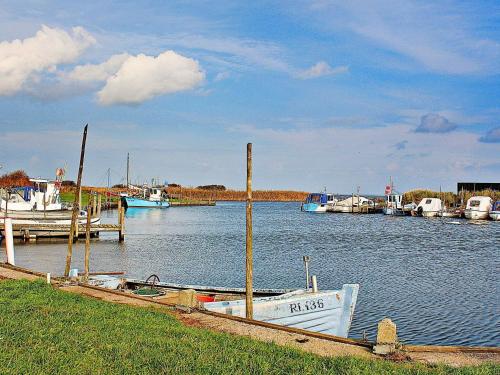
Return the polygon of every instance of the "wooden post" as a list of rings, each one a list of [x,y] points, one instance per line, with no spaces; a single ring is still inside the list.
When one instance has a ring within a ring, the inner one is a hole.
[[[252,143],[247,143],[247,182],[246,219],[246,319],[253,319],[253,268],[252,229]]]
[[[121,243],[124,239],[125,229],[125,209],[126,208],[122,207],[119,212],[119,223],[120,227],[119,234],[119,240]]]
[[[71,265],[72,252],[73,238],[75,231],[75,226],[80,207],[77,205],[81,190],[81,181],[83,170],[84,159],[85,153],[85,147],[88,127],[88,123],[84,129],[82,141],[80,160],[76,191],[75,196],[72,213],[72,217],[70,230],[68,242],[68,248],[66,261],[65,272],[65,276],[68,277]]]
[[[99,193],[97,197],[97,212],[96,216],[99,217],[101,216],[101,212],[102,198],[101,194]]]
[[[93,202],[91,202],[87,209],[86,233],[85,248],[84,269],[84,280],[86,281],[88,280],[89,272],[89,268],[90,246],[90,240],[91,218],[91,214],[93,210]]]

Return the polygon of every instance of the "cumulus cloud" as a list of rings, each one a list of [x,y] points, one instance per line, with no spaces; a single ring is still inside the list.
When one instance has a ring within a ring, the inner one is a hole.
[[[416,132],[425,133],[446,133],[454,130],[457,128],[457,124],[452,123],[446,118],[438,114],[429,113],[421,117],[421,121],[419,126],[415,130]]]
[[[66,77],[72,80],[85,82],[88,81],[106,81],[109,77],[117,72],[121,67],[126,60],[131,56],[126,53],[118,54],[111,57],[106,61],[100,64],[91,64],[81,65],[74,68]]]
[[[485,143],[500,143],[500,127],[496,127],[496,128],[491,129],[483,136],[479,138],[479,141]]]
[[[0,95],[11,95],[21,91],[29,80],[36,79],[36,75],[44,71],[54,72],[57,65],[74,62],[81,54],[84,50],[96,42],[94,38],[82,27],[76,27],[72,28],[71,32],[56,28],[51,28],[43,24],[41,28],[33,37],[22,40],[4,41],[0,43]]]
[[[173,51],[166,51],[155,57],[142,54],[135,56],[128,56],[115,73],[107,78],[105,86],[97,93],[99,103],[103,105],[124,104],[138,104],[155,96],[192,89],[205,80],[205,74],[197,61],[178,54]],[[102,77],[105,70],[113,64],[109,64],[93,71],[87,66],[87,74],[82,75],[88,77]]]
[[[308,69],[298,72],[296,76],[301,79],[309,79],[316,78],[329,75],[344,73],[348,71],[348,66],[340,66],[333,68],[327,63],[323,61],[320,61]]]

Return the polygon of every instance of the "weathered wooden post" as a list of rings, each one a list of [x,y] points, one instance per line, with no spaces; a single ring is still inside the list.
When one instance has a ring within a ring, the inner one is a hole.
[[[253,319],[253,268],[252,229],[252,143],[247,143],[247,180],[246,219],[246,318]]]
[[[79,211],[80,207],[78,204],[78,200],[80,195],[81,189],[81,181],[83,170],[84,159],[85,153],[85,147],[88,127],[88,123],[84,129],[82,141],[80,160],[76,191],[75,196],[72,213],[72,217],[69,236],[68,241],[68,248],[66,261],[65,272],[65,276],[68,277],[69,275],[71,264],[72,252],[73,238],[75,231],[75,225]]]
[[[124,241],[125,227],[125,208],[120,206],[118,214],[119,216],[119,240],[120,242]]]
[[[13,236],[12,219],[10,218],[5,218],[4,221],[4,227],[5,239],[7,258],[7,263],[13,265],[15,265],[15,256],[14,249]]]
[[[91,201],[89,206],[87,208],[86,234],[85,247],[84,269],[84,280],[86,281],[88,280],[89,272],[89,268],[90,246],[90,240],[91,218],[91,214],[93,210],[93,201]]]
[[[102,201],[102,197],[100,193],[98,193],[97,200],[98,200],[97,207],[97,212],[96,216],[99,217],[101,216],[101,209]]]

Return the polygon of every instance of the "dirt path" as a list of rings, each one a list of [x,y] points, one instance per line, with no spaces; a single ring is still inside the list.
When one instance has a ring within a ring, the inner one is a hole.
[[[121,295],[109,291],[77,285],[68,285],[60,284],[59,288],[65,291],[80,294],[110,302],[142,307],[153,306],[172,314],[179,318],[184,324],[248,337],[265,342],[273,342],[279,345],[291,347],[319,355],[332,357],[350,355],[372,359],[381,358],[371,353],[369,349],[360,346],[345,344],[307,336],[254,325],[225,318],[206,314],[196,311],[188,314],[167,306],[151,301],[133,297],[125,294]],[[407,358],[411,360],[431,364],[443,363],[453,366],[477,365],[487,362],[500,363],[500,353],[448,353],[426,352],[407,352]],[[34,280],[44,275],[36,275],[5,267],[0,264],[0,279],[23,279]]]

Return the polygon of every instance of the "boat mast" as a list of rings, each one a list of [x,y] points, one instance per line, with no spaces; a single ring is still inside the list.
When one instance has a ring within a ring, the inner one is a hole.
[[[126,186],[128,190],[129,187],[129,153],[127,153],[127,161],[126,178]]]

